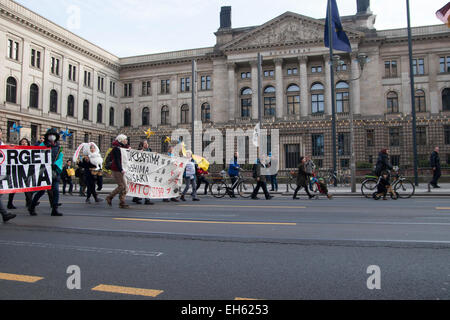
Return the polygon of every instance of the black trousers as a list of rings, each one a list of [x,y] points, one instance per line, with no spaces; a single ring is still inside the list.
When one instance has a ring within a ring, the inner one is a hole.
[[[94,199],[97,199],[97,195],[95,187],[96,183],[95,177],[89,173],[87,174],[85,174],[84,179],[85,177],[85,182],[87,189],[87,199],[90,199],[91,195],[92,197],[93,195]]]
[[[207,194],[209,183],[205,177],[204,176],[200,176],[199,178],[198,176],[197,183],[197,191],[200,187],[201,183],[204,183],[205,184],[205,188],[204,191],[205,195]]]
[[[306,184],[304,185],[297,185],[297,187],[294,193],[294,198],[297,197],[298,192],[302,189],[300,188],[304,188],[309,197],[313,197],[312,196],[307,185]]]
[[[258,182],[257,180],[257,184],[251,196],[252,198],[256,198],[258,194],[260,188],[262,188],[263,191],[266,198],[267,199],[269,199],[270,195],[268,191],[266,182],[264,181],[259,180]]]
[[[434,170],[433,174],[433,178],[431,182],[429,183],[432,185],[437,185],[438,181],[438,180],[441,176],[441,170],[439,169],[435,169],[437,170]]]
[[[67,178],[69,179],[62,179],[63,184],[63,188],[62,189],[64,195],[66,192],[66,188],[67,184],[69,185],[69,189],[68,192],[71,193],[72,193],[73,189],[73,183],[71,178]]]
[[[26,192],[25,195],[26,202],[26,206],[29,207],[31,204],[33,196],[33,192]],[[10,193],[8,197],[8,206],[12,206],[13,204],[14,196],[15,198],[15,193]]]

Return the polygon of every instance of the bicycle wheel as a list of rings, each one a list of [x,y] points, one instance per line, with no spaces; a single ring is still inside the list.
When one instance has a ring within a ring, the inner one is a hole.
[[[369,178],[369,179],[364,180],[361,186],[361,189],[362,195],[368,198],[372,197],[374,192],[376,191],[377,185],[377,180]]]
[[[296,180],[295,178],[291,177],[288,182],[288,188],[289,188],[293,191],[295,191],[297,187]]]
[[[212,195],[216,198],[223,198],[227,193],[227,185],[223,182],[217,182],[213,184],[212,183],[210,190]]]
[[[250,198],[252,193],[253,193],[255,187],[253,183],[245,181],[243,181],[238,184],[237,188],[239,195],[243,198]]]
[[[415,193],[415,187],[413,183],[411,181],[407,180],[399,180],[394,186],[394,190],[398,195],[400,198],[405,199],[411,198]]]

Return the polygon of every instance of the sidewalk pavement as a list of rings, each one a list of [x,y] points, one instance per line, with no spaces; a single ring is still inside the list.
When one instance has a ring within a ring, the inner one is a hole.
[[[415,188],[415,195],[422,196],[450,196],[450,183],[443,183],[439,184],[441,188],[439,189],[429,188],[428,183],[420,183],[418,187]],[[340,186],[336,187],[332,186],[329,186],[329,193],[334,195],[341,196],[362,196],[361,189],[361,184],[357,184],[355,193],[351,192],[351,186]],[[287,191],[287,184],[279,184],[278,192],[272,192],[270,182],[268,185],[268,189],[271,194],[285,196],[292,196],[293,190]],[[108,194],[116,188],[116,185],[110,184],[105,184],[99,194]],[[199,195],[203,195],[203,185],[199,190]],[[78,192],[78,185],[74,192],[76,195]],[[300,192],[305,192],[301,190]]]

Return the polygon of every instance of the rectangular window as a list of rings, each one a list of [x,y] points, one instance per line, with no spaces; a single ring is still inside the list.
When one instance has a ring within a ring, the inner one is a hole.
[[[74,138],[76,135],[77,134],[73,131],[69,131],[69,134],[72,134],[68,137],[67,138],[68,148],[70,149],[74,149]]]
[[[311,68],[311,72],[314,73],[321,73],[322,71],[322,66],[312,66]]]
[[[337,71],[340,72],[347,71],[347,64],[344,63],[337,66]]]
[[[149,81],[143,81],[142,84],[142,96],[147,96],[151,95],[151,82]]]
[[[274,70],[265,70],[264,73],[264,77],[274,77]]]
[[[440,57],[440,73],[449,73],[450,71],[450,56],[443,56],[445,57]]]
[[[104,90],[104,77],[98,76],[98,91],[102,92],[106,92]]]
[[[31,145],[35,145],[38,140],[38,135],[39,125],[35,124],[31,124],[31,141]]]
[[[170,80],[161,80],[161,94],[170,94]]]
[[[101,151],[102,149],[103,141],[103,137],[104,136],[100,135],[98,137],[98,147]]]
[[[132,83],[127,83],[125,84],[124,85],[124,97],[132,97]]]
[[[390,161],[391,159],[391,162],[392,166],[396,166],[399,167],[400,165],[400,155],[392,155]]]
[[[19,59],[19,42],[9,39],[8,40],[8,46],[7,57],[14,60],[18,61]]]
[[[446,145],[450,145],[450,126],[448,125],[446,126],[444,126],[444,142]]]
[[[14,121],[8,120],[7,123],[7,142],[10,143],[16,143],[19,141],[11,141],[14,140],[12,136],[14,133],[14,135],[18,134],[16,132],[12,133],[11,131],[13,127],[13,126],[15,122],[17,126],[18,124]]]
[[[348,159],[342,159],[340,160],[341,168],[342,169],[348,169],[350,166],[350,160]]]
[[[312,137],[312,155],[315,156],[323,156],[324,154],[324,138],[323,134],[313,134]]]
[[[426,127],[417,127],[416,132],[416,137],[417,137],[416,141],[418,146],[420,145],[422,146],[427,144],[427,138]]]
[[[211,90],[211,76],[202,76],[201,79],[201,90]]]
[[[367,147],[374,147],[375,145],[375,131],[372,129],[368,129],[370,130],[366,130],[366,137]]]
[[[36,68],[40,69],[41,59],[41,52],[37,50],[33,49],[31,49],[31,66]]]
[[[385,77],[388,78],[394,78],[398,76],[397,63],[397,61],[395,60],[388,60],[390,61],[385,61]]]
[[[84,143],[88,143],[90,139],[89,138],[89,133],[85,133],[84,136]]]
[[[300,162],[300,145],[298,144],[285,144],[285,167],[288,169],[297,168]]]
[[[50,71],[53,75],[58,76],[59,76],[60,60],[60,59],[53,57],[51,57],[51,62]]]
[[[116,95],[115,92],[116,83],[112,81],[110,81],[110,94],[111,96],[115,96]]]
[[[69,68],[68,79],[75,82],[76,80],[76,66],[69,64]]]
[[[250,79],[251,77],[251,72],[242,72],[241,75],[241,79]]]
[[[298,69],[296,68],[288,68],[287,71],[287,75],[297,75],[298,73]]]
[[[425,74],[424,65],[424,59],[422,58],[418,58],[420,59],[414,59],[412,60],[413,64],[413,74],[416,75],[423,75]]]
[[[338,136],[338,155],[341,156],[346,156],[350,155],[350,133],[339,133]]]
[[[180,81],[180,91],[183,92],[189,92],[190,90],[190,78],[181,78]]]
[[[400,146],[400,128],[396,128],[398,127],[394,128],[389,128],[389,145],[392,147]]]
[[[91,72],[87,71],[84,71],[84,86],[89,87],[90,89],[91,85]]]

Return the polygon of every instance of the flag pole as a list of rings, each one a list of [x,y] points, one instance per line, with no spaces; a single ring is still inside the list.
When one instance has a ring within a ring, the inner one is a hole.
[[[337,168],[336,145],[336,126],[335,93],[334,76],[333,53],[333,43],[332,20],[332,13],[331,0],[328,0],[328,34],[329,40],[330,70],[331,95],[332,117],[332,135],[333,169],[333,173],[336,177],[334,180],[334,186],[337,186]]]
[[[410,75],[411,97],[411,102],[412,126],[413,150],[414,172],[414,178],[415,186],[419,186],[418,175],[418,164],[416,136],[416,117],[415,94],[414,74],[413,65],[412,42],[411,28],[410,17],[410,11],[409,0],[406,0],[407,11],[408,35],[409,58],[410,68]]]
[[[261,157],[260,156],[260,154],[262,139],[261,135],[262,129],[262,120],[263,116],[262,105],[262,62],[263,58],[261,54],[262,53],[258,53],[257,60],[258,60],[257,64],[258,88],[258,112],[259,132],[258,141],[257,154],[257,158]]]
[[[191,118],[192,116],[191,123],[191,149],[193,153],[195,149],[195,99],[197,79],[196,78],[196,60],[192,60],[192,81],[191,88],[192,92],[191,99],[191,109],[192,107],[191,114]]]

